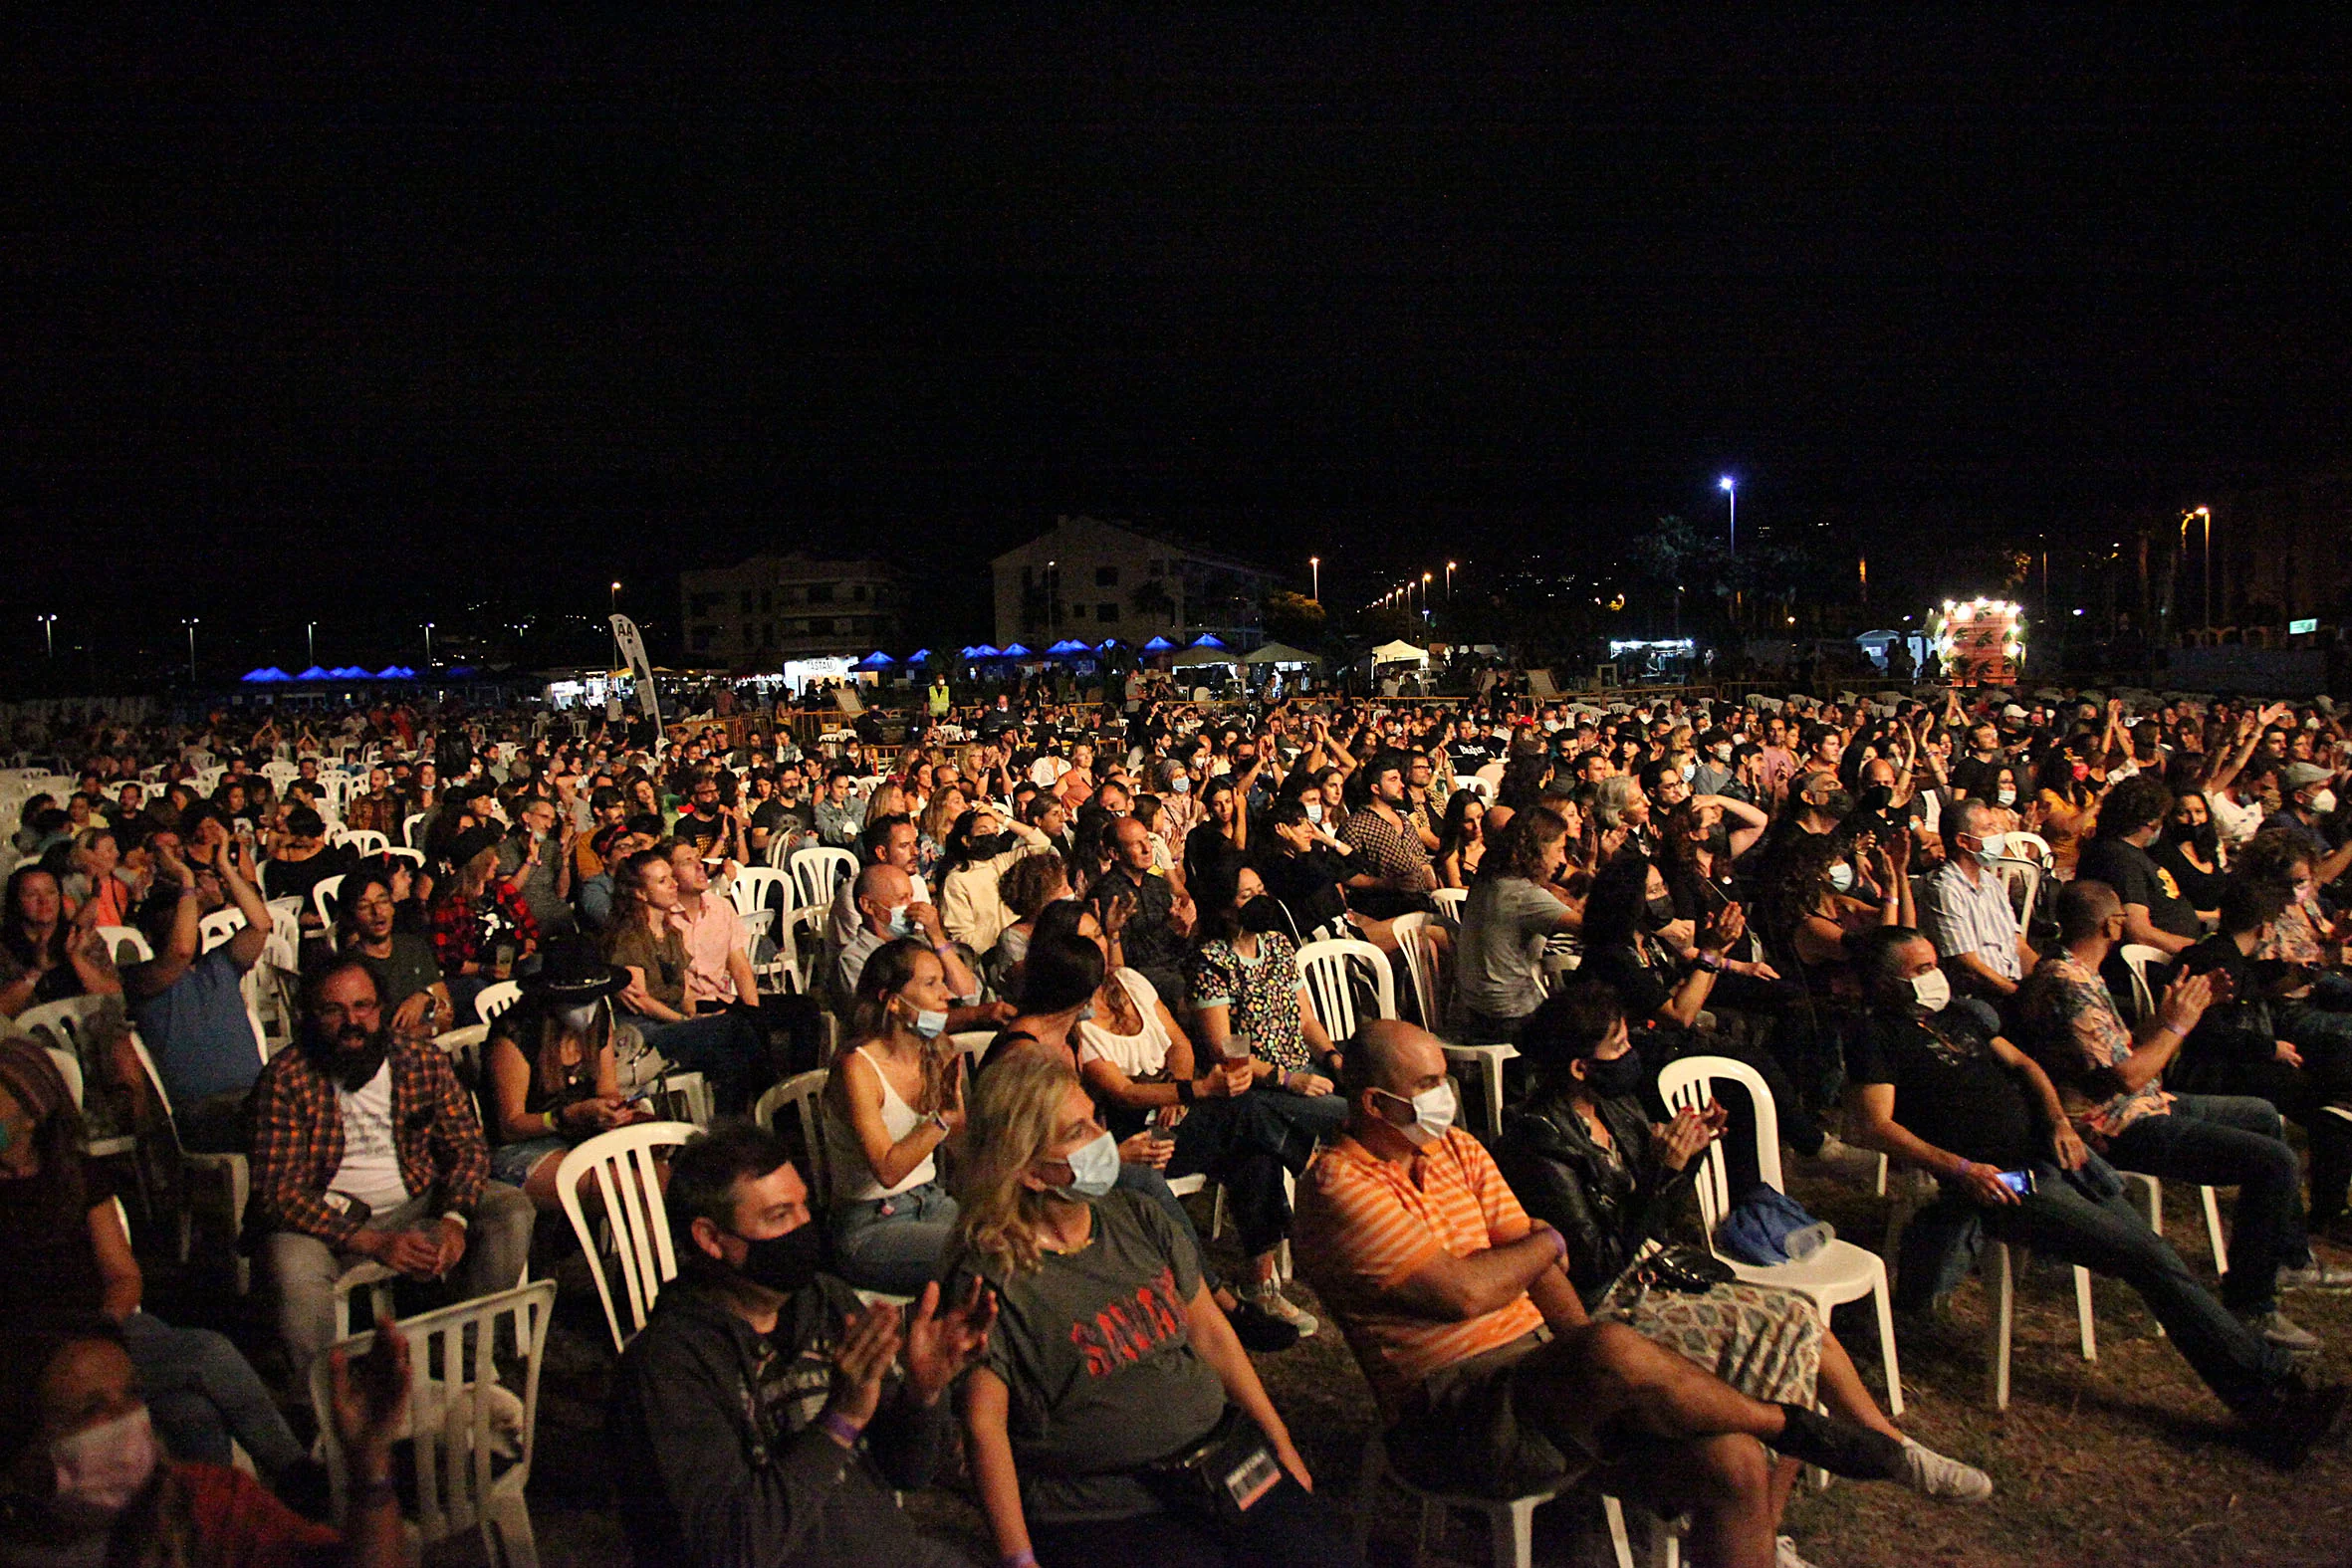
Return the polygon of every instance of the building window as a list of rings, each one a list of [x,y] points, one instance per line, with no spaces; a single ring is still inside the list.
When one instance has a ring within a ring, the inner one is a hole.
[[[691,614],[697,617],[709,615],[715,606],[724,599],[724,592],[698,592],[691,596]]]
[[[773,612],[773,590],[764,588],[760,593],[760,609],[763,614]]]
[[[815,604],[829,604],[834,602],[834,592],[835,584],[828,582],[811,583],[808,592],[809,602]]]
[[[712,626],[705,625],[695,627],[692,633],[692,647],[698,653],[706,653],[711,649],[717,629]]]
[[[1106,565],[1095,568],[1095,585],[1103,587],[1117,587],[1119,578],[1119,568],[1115,565]]]
[[[1097,603],[1096,614],[1098,622],[1116,622],[1120,617],[1119,607],[1116,603],[1108,602]]]
[[[809,633],[813,636],[830,636],[834,634],[834,620],[830,617],[814,617],[809,622]]]
[[[861,583],[853,586],[852,593],[853,600],[860,603],[865,602],[868,596],[867,586]]]

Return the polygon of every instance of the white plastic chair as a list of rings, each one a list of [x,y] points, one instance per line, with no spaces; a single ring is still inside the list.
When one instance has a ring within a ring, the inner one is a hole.
[[[486,1025],[514,1006],[521,999],[521,986],[518,982],[506,981],[487,986],[476,996],[474,1006],[478,1020]]]
[[[795,909],[828,910],[839,885],[857,875],[857,856],[844,849],[819,846],[801,849],[791,856],[790,869],[796,892]]]
[[[221,1201],[221,1228],[237,1295],[250,1293],[250,1260],[240,1244],[252,1185],[249,1157],[240,1153],[198,1153],[181,1149],[180,1163],[184,1173],[217,1185]],[[134,1052],[167,1119],[174,1115],[170,1099],[152,1055],[135,1029],[128,1035]],[[176,1235],[176,1259],[185,1266],[193,1253],[195,1205],[192,1200],[180,1208]],[[257,1020],[253,1021],[258,1053],[267,1058]]]
[[[201,919],[199,925],[199,954],[207,954],[227,941],[248,924],[242,910],[233,904]]]
[[[1900,1417],[1903,1402],[1889,1286],[1883,1258],[1849,1241],[1833,1239],[1802,1259],[1763,1267],[1723,1257],[1742,1280],[1797,1291],[1811,1300],[1825,1329],[1832,1307],[1869,1295],[1876,1308],[1889,1416]],[[1713,1098],[1713,1082],[1726,1079],[1743,1087],[1753,1101],[1760,1180],[1776,1191],[1785,1191],[1780,1165],[1776,1108],[1768,1087],[1754,1068],[1732,1058],[1701,1055],[1669,1062],[1659,1075],[1659,1091],[1669,1111],[1701,1107]],[[1695,1180],[1710,1248],[1721,1257],[1714,1233],[1731,1206],[1725,1153],[1720,1138],[1708,1148]]]
[[[829,1077],[828,1069],[819,1068],[793,1075],[765,1090],[753,1107],[752,1116],[757,1125],[773,1131],[776,1118],[788,1105],[796,1111],[806,1153],[808,1183],[820,1206],[825,1202],[829,1194],[820,1098]]]
[[[45,1039],[66,1075],[77,1110],[83,1107],[85,1099],[84,1037],[106,1005],[104,996],[88,995],[62,999],[24,1009],[13,1021],[14,1031]],[[134,1135],[126,1134],[111,1138],[90,1140],[86,1151],[92,1158],[108,1158],[135,1151],[137,1141]],[[143,1189],[143,1171],[138,1178]]]
[[[417,830],[425,819],[426,813],[417,812],[405,815],[402,820],[401,829],[401,840],[404,846],[414,848],[419,847],[416,843]]]
[[[762,866],[745,866],[737,870],[727,890],[729,901],[739,914],[747,918],[764,910],[781,913],[793,907],[794,885],[791,873]]]
[[[567,1153],[557,1171],[558,1195],[586,1255],[617,1351],[625,1348],[627,1337],[643,1327],[663,1284],[677,1273],[677,1263],[653,1151],[683,1145],[700,1130],[687,1122],[654,1122],[613,1129],[587,1140]],[[596,1232],[581,1197],[581,1185],[592,1173],[600,1203],[600,1213],[617,1254],[631,1322],[625,1334],[598,1247]]]
[[[1398,1474],[1389,1464],[1382,1436],[1377,1429],[1367,1439],[1359,1470],[1353,1517],[1353,1558],[1365,1562],[1374,1505],[1383,1482],[1404,1492],[1418,1504],[1413,1560],[1416,1567],[1430,1559],[1431,1535],[1441,1530],[1448,1510],[1461,1509],[1481,1514],[1488,1523],[1493,1568],[1531,1568],[1533,1511],[1576,1483],[1577,1476],[1565,1476],[1556,1485],[1508,1498],[1434,1492],[1419,1487]],[[1637,1568],[1622,1505],[1615,1496],[1600,1495],[1617,1568]],[[1679,1541],[1671,1526],[1653,1519],[1651,1537],[1652,1561],[1662,1568],[1679,1568]]]
[[[1440,946],[1428,933],[1434,917],[1418,910],[1395,918],[1390,925],[1401,949],[1423,1026],[1435,1034],[1442,1031],[1447,991]]]
[[[1353,978],[1358,968],[1369,974],[1376,1001],[1375,1018],[1398,1017],[1393,976],[1386,954],[1372,943],[1345,938],[1309,942],[1296,950],[1296,967],[1317,1017],[1334,1046],[1342,1048],[1355,1035],[1360,1018]]]
[[[479,1529],[489,1564],[536,1568],[539,1560],[525,1494],[531,1473],[540,1378],[557,1284],[544,1280],[410,1318],[399,1325],[410,1346],[409,1410],[404,1434],[411,1440],[417,1500],[416,1530],[426,1548],[468,1529]],[[348,1512],[352,1473],[335,1424],[333,1358],[322,1354],[310,1370],[310,1387],[338,1518]],[[501,1384],[493,1358],[496,1325],[509,1313],[522,1325],[523,1389],[519,1399]],[[342,1340],[339,1347],[354,1359],[373,1345],[373,1331]],[[519,1431],[508,1432],[501,1417],[515,1421],[519,1404]],[[508,1463],[494,1474],[494,1459]]]
[[[1440,914],[1457,925],[1461,921],[1470,890],[1461,888],[1440,888],[1432,891],[1429,896]]]
[[[337,905],[346,879],[346,874],[336,874],[321,879],[312,888],[312,901],[314,909],[323,924],[331,929],[335,925]]]
[[[118,968],[130,963],[149,963],[154,956],[151,945],[143,933],[135,928],[119,926],[101,926],[96,929],[109,948]]]
[[[2134,1017],[2144,1020],[2154,1013],[2157,1004],[2148,976],[2149,966],[2169,963],[2169,956],[2151,945],[2126,943],[2119,951],[2130,973]],[[2228,1249],[2216,1189],[2209,1185],[2200,1188],[2210,1243],[2217,1273],[2228,1273]],[[2159,1180],[2144,1173],[2125,1172],[2126,1179],[2145,1184],[2151,1228],[2162,1235],[2162,1198]]]
[[[390,848],[389,838],[385,833],[376,830],[347,829],[343,837],[343,844],[360,856],[370,856],[382,853]]]

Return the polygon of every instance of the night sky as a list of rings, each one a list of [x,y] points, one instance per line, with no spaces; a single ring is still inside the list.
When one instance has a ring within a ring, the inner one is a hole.
[[[806,31],[588,31],[580,23],[461,20],[376,35],[159,32],[21,41],[7,64],[7,526],[0,652],[39,656],[38,612],[109,661],[183,654],[179,616],[224,628],[218,657],[299,658],[305,617],[342,630],[329,660],[415,657],[402,629],[423,615],[599,613],[613,576],[657,630],[675,625],[674,571],[767,548],[905,549],[958,606],[957,575],[1064,511],[1151,521],[1299,571],[1320,553],[1327,599],[1451,557],[1598,559],[1663,511],[1720,520],[1719,472],[1742,475],[1741,529],[1822,527],[1874,555],[1873,584],[1937,591],[1951,538],[2068,539],[2146,526],[2229,490],[2346,464],[2348,64],[2341,23],[2033,15],[1635,20],[1468,9],[1411,27],[1276,28],[1230,12],[1144,29],[1108,11],[1056,9],[1019,35],[948,16]]]

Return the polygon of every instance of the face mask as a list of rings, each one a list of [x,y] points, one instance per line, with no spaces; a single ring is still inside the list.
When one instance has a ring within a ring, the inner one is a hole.
[[[1073,1022],[1081,1024],[1090,1021],[1095,1017],[1097,1009],[1092,1000],[1089,1000],[1080,1007]]]
[[[1840,820],[1852,811],[1854,803],[1852,795],[1844,789],[1832,789],[1822,796],[1815,808],[1821,814]]]
[[[119,1514],[149,1483],[159,1458],[148,1409],[143,1405],[123,1416],[60,1440],[49,1449],[57,1485],[52,1510],[68,1519],[95,1523]]]
[[[971,853],[980,858],[992,858],[1005,853],[1013,848],[1015,841],[1013,833],[1008,830],[973,838],[970,842]]]
[[[2002,787],[1996,790],[1996,800],[1998,804],[2004,806],[2013,805],[2016,799],[2016,790],[2012,787]]]
[[[888,929],[892,936],[899,938],[907,938],[916,935],[918,929],[911,917],[910,910],[911,906],[901,905],[892,909],[889,916]]]
[[[598,1012],[600,1004],[592,1002],[580,1006],[557,1009],[556,1016],[564,1028],[575,1035],[585,1035],[590,1028]]]
[[[918,1009],[908,1026],[923,1040],[933,1040],[945,1030],[949,1016],[944,1010],[930,1009]]]
[[[1983,868],[1990,869],[1997,867],[2000,857],[1990,845],[1981,841],[1978,847],[1971,852]]]
[[[1848,864],[1841,862],[1831,866],[1828,875],[1830,884],[1835,891],[1842,894],[1852,887],[1854,880],[1854,869]]]
[[[1583,1082],[1597,1097],[1627,1097],[1639,1094],[1644,1084],[1647,1070],[1638,1054],[1629,1049],[1612,1058],[1585,1058]]]
[[[1727,763],[1731,761],[1735,750],[1734,746],[1728,743],[1714,745],[1710,748],[1711,754],[1720,763]]]
[[[1065,1198],[1089,1202],[1110,1193],[1116,1182],[1120,1164],[1116,1142],[1106,1130],[1064,1158],[1071,1174],[1070,1182],[1054,1190]]]
[[[1185,775],[1178,775],[1170,782],[1169,788],[1175,794],[1185,794],[1190,792],[1192,786],[1190,778]]]
[[[2313,794],[2308,803],[2308,808],[2313,814],[2323,816],[2331,813],[2336,809],[2337,801],[2333,788],[2322,788]]]
[[[1451,1087],[1442,1083],[1408,1098],[1384,1091],[1377,1091],[1385,1097],[1412,1106],[1414,1113],[1413,1124],[1403,1130],[1408,1138],[1418,1144],[1437,1142],[1452,1126],[1457,1116],[1457,1105]]]
[[[1909,982],[1916,1002],[1927,1012],[1939,1012],[1947,1007],[1952,997],[1949,979],[1939,968],[1911,978]]]
[[[1662,929],[1676,918],[1676,908],[1672,895],[1663,895],[1645,900],[1645,912],[1646,922],[1652,930]]]
[[[823,1250],[822,1229],[812,1221],[778,1236],[759,1239],[744,1238],[747,1256],[735,1270],[750,1282],[779,1293],[792,1294],[810,1285],[819,1271]]]
[[[1284,929],[1284,922],[1278,901],[1269,896],[1260,896],[1241,906],[1239,912],[1240,922],[1244,930],[1260,934]]]
[[[1323,820],[1324,808],[1319,804],[1305,804],[1304,808],[1308,822],[1312,824],[1319,824]]]
[[[2072,765],[2069,771],[2072,779],[2077,782],[2087,781],[2089,770],[2086,764],[2077,763]]]

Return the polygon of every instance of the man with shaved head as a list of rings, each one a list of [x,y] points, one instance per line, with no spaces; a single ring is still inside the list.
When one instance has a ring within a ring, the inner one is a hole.
[[[960,951],[946,936],[936,908],[918,895],[913,878],[901,866],[885,861],[866,866],[851,883],[859,924],[853,936],[842,946],[831,970],[835,1006],[845,1020],[866,961],[885,943],[906,937],[925,942],[940,959],[951,998],[958,1004],[949,1009],[949,1031],[987,1027],[1014,1014],[1008,1003],[979,1004],[981,986]]]
[[[1808,1409],[1758,1402],[1622,1324],[1589,1321],[1562,1265],[1567,1244],[1555,1229],[1530,1223],[1481,1144],[1454,1124],[1457,1100],[1437,1037],[1403,1021],[1377,1020],[1361,1028],[1341,1067],[1350,1116],[1345,1135],[1300,1178],[1295,1226],[1301,1268],[1338,1318],[1388,1422],[1386,1454],[1402,1475],[1433,1490],[1503,1497],[1537,1489],[1587,1465],[1604,1466],[1606,1489],[1693,1512],[1692,1560],[1735,1568],[1773,1564],[1778,1509],[1763,1446],[1850,1477],[1913,1479],[1903,1443]]]

